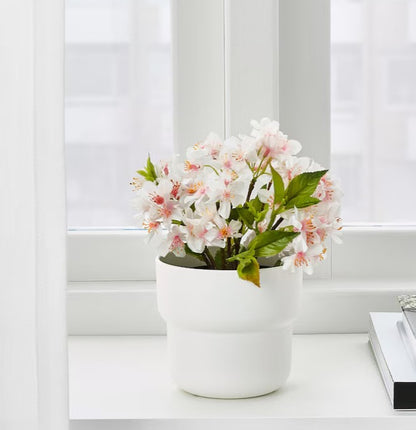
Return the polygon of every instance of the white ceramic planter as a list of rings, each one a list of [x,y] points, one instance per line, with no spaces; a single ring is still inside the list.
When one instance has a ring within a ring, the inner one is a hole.
[[[168,338],[168,351],[172,377],[178,386],[188,392],[201,396],[219,398],[241,398],[257,396],[275,391],[284,384],[289,375],[291,360],[292,325],[297,314],[302,281],[302,272],[289,273],[278,267],[261,269],[261,288],[240,279],[235,271],[206,270],[174,266],[156,259],[156,273],[159,311],[167,324]]]

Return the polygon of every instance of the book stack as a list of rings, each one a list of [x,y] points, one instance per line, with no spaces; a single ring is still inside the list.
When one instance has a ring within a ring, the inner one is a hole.
[[[416,296],[404,295],[399,297],[399,302],[403,312],[386,313],[382,312],[370,313],[369,339],[383,380],[392,403],[394,409],[401,410],[411,410],[416,409]]]

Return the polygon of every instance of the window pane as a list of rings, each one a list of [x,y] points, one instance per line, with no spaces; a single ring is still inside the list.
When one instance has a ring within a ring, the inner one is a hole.
[[[415,224],[416,220],[416,116],[416,0],[331,0],[331,115],[332,167],[341,179],[345,194],[343,215],[346,222],[358,222],[408,224]]]
[[[172,84],[170,10],[169,0],[66,0],[65,107],[65,135],[66,145],[68,224],[73,227],[129,226],[134,223],[130,206],[132,194],[129,184],[137,169],[143,165],[149,151],[155,159],[164,158],[173,152],[172,121]]]

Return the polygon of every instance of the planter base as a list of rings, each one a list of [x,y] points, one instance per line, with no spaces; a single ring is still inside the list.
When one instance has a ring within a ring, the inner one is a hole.
[[[276,390],[286,382],[290,371],[291,355],[291,343],[292,329],[291,325],[275,327],[267,330],[236,332],[220,332],[189,330],[168,324],[168,347],[172,376],[177,385],[185,391],[203,397],[230,399],[254,397],[270,393]]]

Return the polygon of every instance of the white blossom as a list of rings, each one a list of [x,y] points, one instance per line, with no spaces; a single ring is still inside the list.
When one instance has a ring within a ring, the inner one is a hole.
[[[133,178],[135,217],[139,226],[146,229],[152,242],[156,244],[160,255],[173,254],[182,258],[189,250],[210,259],[209,248],[216,247],[228,252],[238,249],[241,253],[248,248],[255,237],[268,230],[275,229],[298,233],[297,237],[277,256],[286,270],[302,269],[307,273],[311,273],[314,265],[325,258],[326,252],[325,242],[330,239],[339,242],[342,223],[340,216],[340,202],[342,195],[338,182],[328,173],[323,173],[315,190],[311,196],[320,202],[306,207],[285,206],[281,199],[276,201],[271,167],[281,176],[285,190],[293,179],[305,172],[321,172],[325,169],[309,158],[296,156],[301,149],[300,143],[281,132],[279,122],[264,118],[258,122],[252,121],[251,136],[241,135],[224,140],[212,132],[206,138],[187,149],[185,159],[181,161],[177,157],[157,163],[138,172],[140,176]],[[245,211],[246,217],[241,216],[240,209]]]

